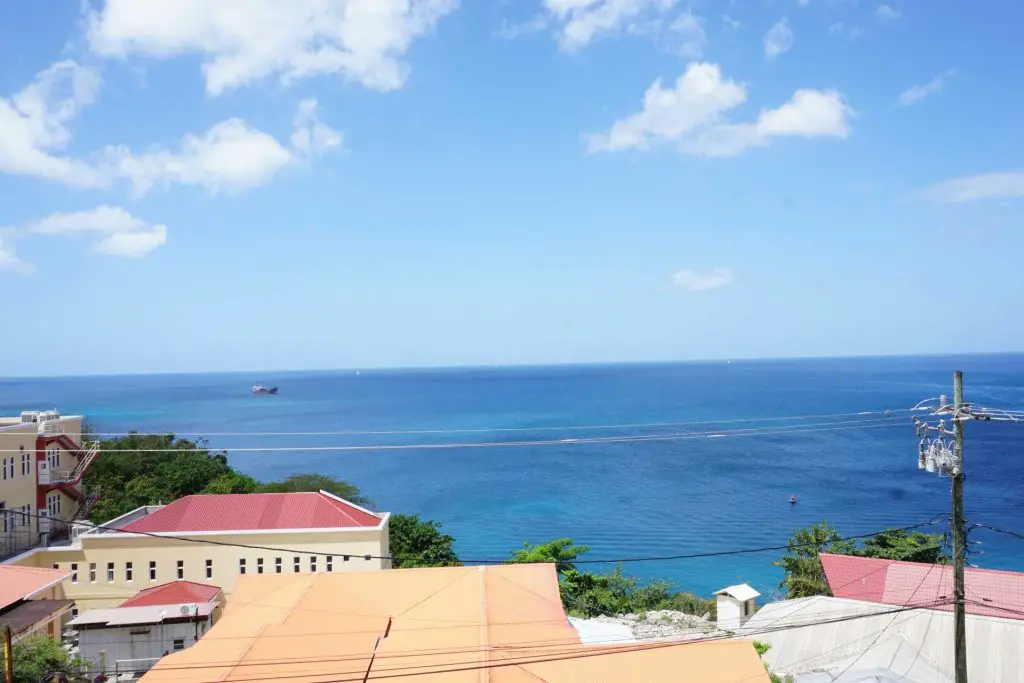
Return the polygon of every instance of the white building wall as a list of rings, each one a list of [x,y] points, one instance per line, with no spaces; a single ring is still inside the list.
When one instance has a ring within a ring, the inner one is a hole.
[[[734,630],[739,629],[742,624],[744,604],[728,595],[719,595],[717,598],[717,621],[719,629],[730,630]]]
[[[200,638],[208,629],[208,619],[200,622],[145,625],[105,628],[91,628],[79,630],[79,642],[80,656],[88,662],[90,673],[94,675],[105,669],[110,677],[110,671],[146,671],[166,652],[175,652],[175,640],[182,640],[182,649],[192,646],[196,642],[197,632]]]

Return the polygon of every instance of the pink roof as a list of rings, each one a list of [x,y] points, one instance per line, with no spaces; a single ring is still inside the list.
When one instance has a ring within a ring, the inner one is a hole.
[[[152,513],[122,527],[124,532],[165,533],[264,530],[376,527],[382,522],[379,517],[341,499],[322,493],[255,493],[249,494],[194,495],[179,499]]]
[[[20,601],[25,600],[46,589],[59,583],[72,574],[67,571],[16,565],[0,565],[0,610]]]
[[[123,603],[118,607],[135,607],[212,602],[221,592],[221,587],[181,580],[142,590],[133,597]]]
[[[924,606],[936,602],[951,602],[953,598],[952,566],[820,553],[820,558],[830,590],[835,597],[892,605]],[[965,568],[966,613],[971,614],[1024,620],[1024,573],[1009,571]],[[944,605],[935,609],[952,610],[951,605]]]

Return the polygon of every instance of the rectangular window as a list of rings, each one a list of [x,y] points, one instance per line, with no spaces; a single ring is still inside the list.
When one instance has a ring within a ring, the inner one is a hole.
[[[301,570],[301,558],[296,555],[293,559],[294,572],[298,574]]]
[[[149,561],[149,580],[152,582],[156,581],[157,575],[156,561]]]
[[[89,579],[90,583],[96,583],[97,579],[97,567],[96,563],[89,563]]]
[[[59,467],[60,459],[60,449],[56,447],[47,449],[47,457],[48,463],[51,469],[55,469]]]
[[[184,639],[173,639],[173,651],[179,651],[184,649]]]
[[[78,617],[79,612],[77,608],[78,607],[73,607],[71,611],[71,618],[74,619]]]
[[[29,453],[26,453],[21,456],[22,468],[22,475],[31,475],[31,457]]]
[[[71,573],[71,584],[78,584],[78,563],[71,563],[70,567]]]
[[[107,562],[107,579],[108,583],[113,583],[115,580],[115,566],[113,562]]]
[[[350,561],[350,556],[348,555],[344,555],[343,557],[343,561],[346,562]]]
[[[177,560],[177,578],[180,580],[184,579],[184,560]]]
[[[132,562],[124,562],[124,579],[127,584],[132,582]]]
[[[332,572],[333,570],[333,556],[327,556],[326,559],[326,571],[328,572]]]
[[[317,558],[315,555],[310,557],[310,571],[312,572],[316,572],[317,570]]]
[[[244,575],[246,572],[246,559],[243,558],[239,560],[239,573]]]
[[[365,561],[370,561],[372,556],[368,554],[363,556]]]
[[[207,559],[205,562],[205,570],[207,579],[213,579],[213,563],[212,559]]]
[[[23,509],[24,509],[24,516],[22,520],[22,525],[26,527],[30,526],[33,515],[32,508],[32,504],[26,504]]]
[[[264,570],[264,562],[263,558],[257,558],[257,572],[258,574],[262,574]]]
[[[51,567],[55,570],[59,570],[59,565],[58,563],[54,563]]]
[[[281,575],[282,571],[282,567],[283,563],[281,557],[277,557],[275,560],[275,572]]]

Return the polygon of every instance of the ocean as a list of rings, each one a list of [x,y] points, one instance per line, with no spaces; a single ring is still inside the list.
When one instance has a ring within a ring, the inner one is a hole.
[[[227,449],[231,465],[261,480],[314,471],[354,482],[383,511],[414,513],[443,522],[463,558],[501,561],[524,543],[567,537],[590,548],[584,559],[630,558],[703,553],[783,545],[794,528],[825,520],[849,535],[922,522],[949,510],[950,480],[917,470],[918,441],[907,409],[927,398],[952,393],[952,370],[964,370],[966,400],[995,407],[1024,409],[1024,355],[871,358],[437,369],[105,376],[0,380],[0,415],[36,408],[84,414],[97,432],[152,431],[205,436],[211,447]],[[966,442],[966,514],[971,520],[1024,532],[1024,423],[970,422]],[[626,563],[625,570],[644,579],[670,579],[677,588],[705,595],[733,583],[748,582],[770,597],[782,575],[773,564],[780,551],[684,560]],[[1024,541],[978,528],[971,532],[971,564],[1024,571]],[[249,391],[254,381],[280,387],[278,396],[254,396]]]

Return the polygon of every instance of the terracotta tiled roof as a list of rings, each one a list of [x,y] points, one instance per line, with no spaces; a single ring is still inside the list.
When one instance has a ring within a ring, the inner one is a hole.
[[[136,607],[211,602],[221,591],[220,587],[182,580],[168,583],[143,590],[123,603],[118,607]]]
[[[892,605],[924,605],[936,602],[945,602],[953,600],[952,567],[948,566],[822,553],[820,557],[829,587],[835,597]],[[1024,619],[1024,573],[1008,571],[965,568],[966,613],[1012,619]],[[943,605],[937,609],[951,610],[951,605]]]
[[[738,640],[677,644],[584,645],[563,611],[554,564],[524,564],[477,567],[432,568],[336,573],[245,575],[237,584],[225,614],[196,645],[161,659],[142,679],[142,683],[245,682],[256,678],[277,683],[344,680],[431,683],[593,683],[604,680],[619,683],[769,683],[769,678],[750,640]]]
[[[0,610],[21,600],[29,599],[34,595],[58,583],[71,575],[70,572],[51,569],[14,565],[0,565]]]
[[[381,518],[345,501],[323,493],[260,493],[254,494],[194,495],[181,498],[154,512],[123,527],[124,532],[173,533],[216,531],[271,530],[328,528],[375,527],[380,524]]]

